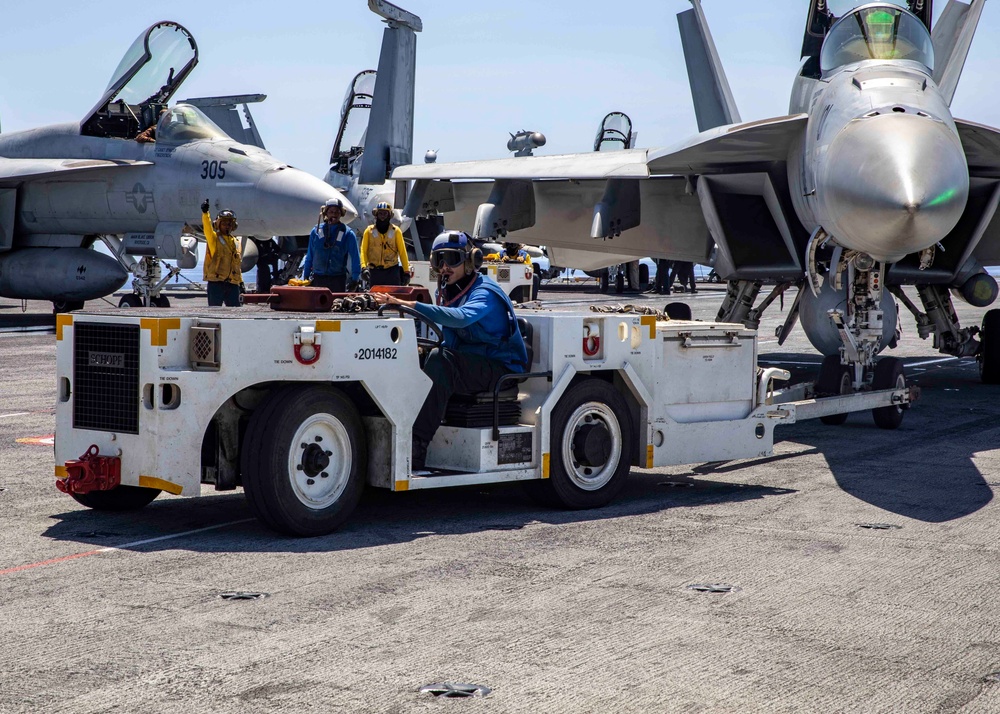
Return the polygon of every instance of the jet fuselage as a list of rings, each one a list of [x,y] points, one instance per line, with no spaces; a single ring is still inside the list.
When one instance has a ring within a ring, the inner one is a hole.
[[[818,80],[798,77],[790,111],[809,114],[806,130],[789,155],[788,174],[794,208],[805,229],[811,231],[820,226],[843,247],[869,254],[878,261],[892,262],[935,245],[953,229],[964,211],[969,191],[968,166],[951,112],[925,67],[918,62],[871,60],[848,65]]]

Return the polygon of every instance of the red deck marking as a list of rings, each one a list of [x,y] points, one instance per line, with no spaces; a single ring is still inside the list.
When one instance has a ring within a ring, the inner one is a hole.
[[[102,553],[105,549],[97,549],[97,550],[69,555],[14,567],[3,570],[0,570],[0,575],[3,575],[58,563]]]

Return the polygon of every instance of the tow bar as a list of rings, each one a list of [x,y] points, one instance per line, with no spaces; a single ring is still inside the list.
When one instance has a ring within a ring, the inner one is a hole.
[[[84,494],[94,491],[105,491],[113,489],[119,486],[121,481],[121,459],[116,456],[99,456],[99,447],[93,443],[79,459],[67,461],[64,465],[68,476],[63,479],[57,479],[56,485],[59,490],[68,494]]]

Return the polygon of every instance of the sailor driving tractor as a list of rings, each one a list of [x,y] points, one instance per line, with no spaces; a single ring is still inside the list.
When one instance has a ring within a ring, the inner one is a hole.
[[[525,372],[529,368],[526,349],[511,302],[499,284],[478,272],[482,262],[482,253],[465,232],[447,230],[434,240],[429,262],[441,279],[436,306],[400,299],[390,294],[378,293],[375,297],[380,303],[406,306],[443,327],[444,346],[431,352],[422,367],[433,384],[413,425],[412,469],[416,471],[423,470],[428,446],[442,422],[450,397],[456,393],[475,393],[491,390],[504,374]]]
[[[486,255],[485,260],[496,262],[511,262],[522,263],[527,265],[531,264],[530,254],[524,249],[523,244],[515,242],[505,242],[502,248],[499,252]]]

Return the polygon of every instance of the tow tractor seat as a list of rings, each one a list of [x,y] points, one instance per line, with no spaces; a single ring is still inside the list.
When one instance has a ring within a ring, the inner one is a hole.
[[[443,423],[453,426],[472,428],[482,428],[491,426],[493,413],[492,408],[494,394],[491,390],[474,394],[460,393],[454,394],[448,404]],[[520,421],[520,406],[517,401],[522,378],[505,381],[506,386],[499,393],[499,407],[500,425],[514,425]],[[533,361],[533,326],[524,317],[517,317],[518,328],[526,347],[529,372]]]

